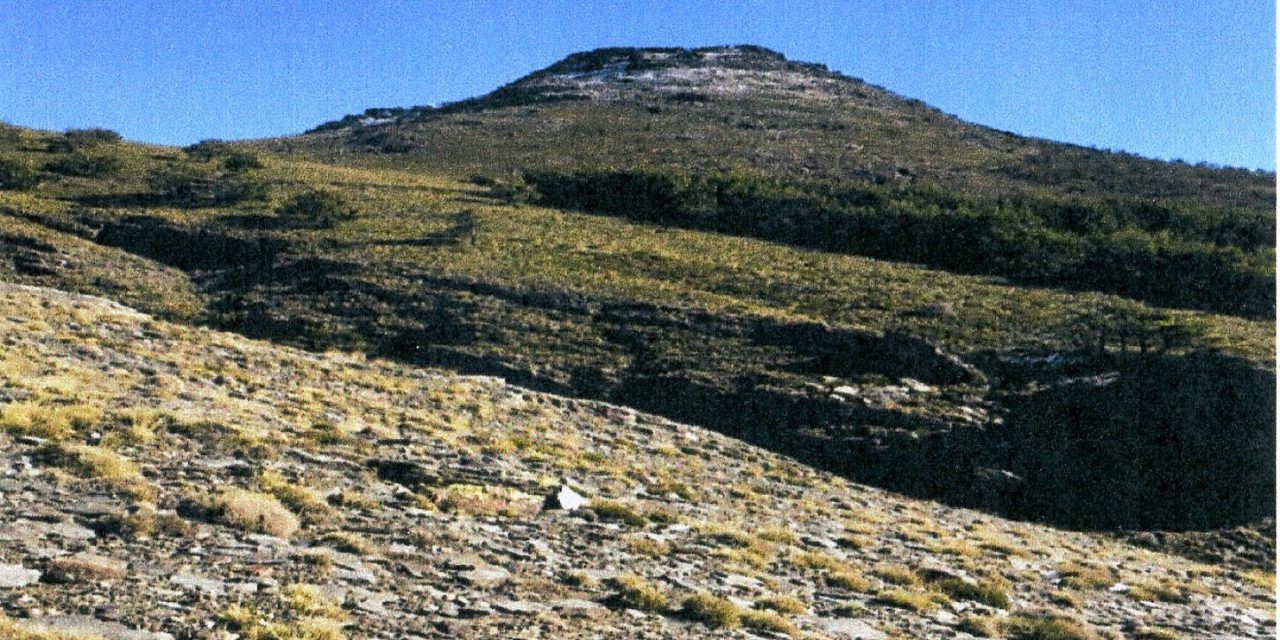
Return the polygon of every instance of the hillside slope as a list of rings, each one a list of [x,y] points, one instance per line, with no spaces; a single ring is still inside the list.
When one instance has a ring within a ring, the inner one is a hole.
[[[81,156],[113,158],[118,166],[98,176],[70,176],[51,171],[34,188],[0,191],[0,279],[107,296],[163,317],[318,350],[339,347],[419,365],[497,376],[542,391],[608,401],[711,428],[856,481],[1011,516],[1088,529],[1213,529],[1253,523],[1274,512],[1273,328],[1264,320],[1154,308],[1117,296],[1010,285],[1003,281],[762,241],[522,204],[473,184],[411,171],[357,169],[263,154],[254,169],[226,170],[235,150],[175,149],[114,143],[67,153],[67,134],[22,132],[6,153],[34,166],[58,167]],[[302,223],[282,212],[284,204],[319,189],[345,200],[359,214],[328,226]],[[1265,550],[1232,546],[1214,558],[1267,558]],[[1141,416],[1113,409],[1116,402],[1141,409]],[[248,197],[218,200],[219,190]]]
[[[1213,311],[1259,318],[1275,317],[1274,174],[1158,161],[1019,136],[972,124],[866,83],[756,47],[713,47],[702,49],[606,49],[575,54],[486,95],[434,108],[378,109],[323,125],[307,135],[257,142],[255,147],[335,164],[416,170],[497,185],[497,190],[559,208],[573,208],[640,221],[752,237],[826,251],[921,264],[954,272],[1002,276],[1018,284],[1112,293],[1167,307]]]
[[[0,634],[39,639],[48,630],[143,639],[177,637],[310,638],[604,637],[639,638],[726,637],[721,629],[745,625],[751,635],[800,634],[813,638],[958,637],[1005,632],[1021,638],[1262,638],[1275,634],[1271,575],[1229,571],[1093,537],[920,502],[854,484],[715,433],[618,407],[530,392],[491,378],[462,377],[341,353],[309,353],[227,334],[166,323],[103,299],[0,283],[0,450],[6,472],[0,482]],[[589,502],[580,506],[559,489],[565,480]],[[548,508],[545,498],[559,494],[574,510]]]
[[[691,48],[614,48],[576,53],[483,96],[437,107],[375,108],[318,127],[308,135],[269,142],[273,149],[319,153],[332,161],[420,167],[462,178],[476,172],[492,175],[531,168],[660,167],[696,170],[752,169],[775,175],[831,178],[839,181],[935,185],[950,190],[991,194],[1027,192],[1190,201],[1204,206],[1236,206],[1269,211],[1275,198],[1273,174],[1172,163],[1021,136],[962,121],[925,104],[815,64],[790,61],[777,52],[753,46]]]

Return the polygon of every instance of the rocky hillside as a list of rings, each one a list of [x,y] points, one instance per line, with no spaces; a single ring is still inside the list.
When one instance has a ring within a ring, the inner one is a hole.
[[[1093,198],[1124,196],[1268,212],[1274,200],[1274,174],[1164,162],[1021,136],[967,122],[873,84],[829,70],[823,65],[788,61],[782,54],[753,45],[697,48],[612,48],[576,53],[486,95],[436,107],[372,108],[317,127],[311,134],[263,142],[270,149],[311,154],[336,162],[383,166],[414,166],[462,177],[477,173],[492,177],[531,168],[663,167],[696,170],[751,170],[772,175],[894,185],[926,185],[977,194],[1054,194]]]
[[[1239,567],[1273,568],[1263,519],[1274,512],[1274,328],[1269,320],[1155,307],[1117,295],[1039,287],[741,236],[550,207],[501,192],[513,184],[480,184],[415,171],[360,169],[210,143],[182,150],[121,143],[103,132],[52,133],[1,129],[0,161],[28,170],[34,184],[0,190],[0,280],[104,296],[175,322],[205,326],[318,351],[338,348],[418,366],[497,376],[543,392],[606,401],[708,428],[852,480],[913,496],[1066,527],[1136,530],[1157,546]],[[1247,534],[1200,540],[1200,531],[1240,528]],[[873,212],[856,219],[898,221],[893,215]]]
[[[528,391],[493,378],[457,376],[339,352],[309,353],[224,333],[169,324],[104,299],[2,283],[0,290],[0,505],[0,635],[10,638],[224,638],[275,639],[523,637],[683,638],[687,637],[936,638],[1259,638],[1274,636],[1273,576],[1206,565],[1082,533],[1072,533],[910,499],[852,483],[719,434],[619,407]]]

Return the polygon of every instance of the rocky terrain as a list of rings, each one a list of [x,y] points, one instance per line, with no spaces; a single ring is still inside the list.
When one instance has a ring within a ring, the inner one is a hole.
[[[1067,532],[903,497],[846,481],[713,432],[615,406],[532,392],[489,377],[458,376],[340,352],[313,353],[165,322],[104,299],[2,283],[0,306],[0,634],[18,638],[242,638],[273,639],[527,637],[662,638],[707,637],[916,638],[1258,638],[1275,636],[1274,575],[1194,562],[1096,535]]]

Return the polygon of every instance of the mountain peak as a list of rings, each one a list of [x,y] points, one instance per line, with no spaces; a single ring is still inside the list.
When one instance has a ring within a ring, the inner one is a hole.
[[[607,48],[575,53],[546,68],[528,75],[485,97],[507,103],[512,99],[535,102],[544,100],[666,98],[702,101],[715,97],[765,93],[803,95],[839,94],[841,88],[858,82],[829,71],[824,65],[793,62],[780,53],[756,45],[732,45],[697,48]]]

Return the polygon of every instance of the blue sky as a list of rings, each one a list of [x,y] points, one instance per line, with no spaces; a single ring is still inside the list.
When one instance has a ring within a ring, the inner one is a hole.
[[[210,137],[243,138],[293,133],[368,107],[431,104],[480,94],[579,50],[605,46],[693,46],[752,43],[779,50],[792,59],[814,62],[922,100],[965,119],[1015,132],[1153,156],[1275,169],[1275,6],[1267,0],[996,1],[810,2],[804,0],[719,2],[527,1],[308,1],[280,3],[198,0],[83,2],[67,0],[5,0],[0,25],[0,119],[33,127],[107,126],[134,140],[183,144]]]

